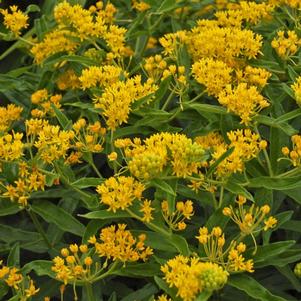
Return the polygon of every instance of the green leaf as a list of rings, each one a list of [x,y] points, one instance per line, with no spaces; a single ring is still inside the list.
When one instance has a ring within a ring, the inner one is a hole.
[[[175,196],[176,196],[176,193],[169,184],[168,185],[165,181],[157,179],[153,179],[150,183],[150,186],[158,188],[163,191],[167,193],[168,194]]]
[[[160,7],[157,9],[157,13],[166,13],[175,9],[181,6],[173,0],[163,0],[161,3]]]
[[[258,246],[256,254],[253,257],[255,267],[262,267],[266,265],[267,259],[271,259],[273,256],[274,260],[276,266],[277,264],[277,256],[283,253],[288,249],[292,247],[295,243],[295,241],[280,241],[282,242],[277,242],[262,246]],[[254,250],[254,248],[248,250],[248,252],[246,252],[246,257],[249,253],[251,255]]]
[[[40,7],[38,5],[32,4],[28,6],[27,7],[25,13],[26,14],[33,12],[40,12]]]
[[[163,279],[158,277],[159,276],[155,276],[154,279],[156,283],[159,287],[162,290],[166,293],[171,297],[173,301],[177,301],[180,300],[180,299],[176,297],[176,293],[174,289],[170,288],[167,284]]]
[[[3,216],[12,215],[22,210],[23,208],[19,206],[15,203],[10,201],[11,200],[3,199],[0,203],[0,216]]]
[[[101,184],[104,180],[99,178],[82,178],[78,180],[70,184],[70,185],[79,189],[82,189],[90,187],[95,187]]]
[[[66,211],[50,202],[46,201],[37,201],[32,204],[31,209],[32,210],[39,215],[46,221],[49,223],[53,223],[63,230],[74,234],[79,236],[83,236],[85,229],[84,225],[83,225],[76,219]]]
[[[240,274],[238,275],[232,275],[228,281],[227,284],[238,289],[239,290],[243,291],[249,296],[255,299],[255,300],[266,301],[287,301],[281,297],[274,295],[258,282],[253,278],[245,274]]]
[[[264,176],[260,177],[254,178],[249,181],[248,187],[256,188],[260,188],[263,187],[268,189],[281,190],[287,190],[297,188],[299,188],[301,184],[301,178],[300,176],[296,177],[283,178],[271,177],[265,177]]]
[[[23,272],[27,274],[33,271],[39,276],[48,276],[52,278],[55,278],[55,274],[52,270],[51,268],[53,265],[52,261],[42,260],[34,260],[36,261],[32,261],[23,266],[22,271]]]
[[[186,109],[193,109],[195,110],[202,115],[202,113],[208,113],[221,114],[223,115],[228,114],[227,110],[224,108],[220,106],[215,105],[203,104],[194,103],[192,104],[183,104],[185,110]]]
[[[198,297],[194,300],[197,301],[207,301],[211,296],[213,292],[207,291],[205,291],[203,292],[197,296]]]
[[[20,265],[20,245],[17,241],[11,249],[8,256],[7,263],[8,266],[11,267],[16,266],[14,267],[19,267]]]
[[[51,104],[52,109],[53,109],[58,120],[60,124],[64,130],[68,130],[70,129],[72,125],[72,121],[60,110],[53,104]]]
[[[225,189],[231,192],[236,195],[241,195],[245,197],[249,200],[254,201],[254,199],[251,193],[250,193],[242,186],[237,183],[233,182],[234,181],[230,179],[226,184],[225,187]]]
[[[150,297],[154,294],[158,293],[158,289],[154,284],[150,283],[148,284],[147,284],[143,287],[140,289],[139,289],[125,297],[120,300],[123,301],[134,301],[132,300],[139,301],[143,301]]]
[[[94,211],[86,214],[80,215],[79,216],[89,219],[98,219],[102,220],[109,219],[122,218],[126,218],[131,217],[131,215],[125,211],[118,211],[114,213],[115,212],[105,210],[102,210],[98,211]]]
[[[121,276],[136,277],[153,277],[159,274],[160,272],[160,265],[156,263],[139,263],[134,264],[128,263],[125,267],[121,267],[120,269],[113,271],[112,275],[113,274]]]

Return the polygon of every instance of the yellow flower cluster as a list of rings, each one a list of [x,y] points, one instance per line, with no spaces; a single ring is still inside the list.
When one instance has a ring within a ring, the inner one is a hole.
[[[62,157],[65,158],[68,150],[71,146],[71,142],[70,140],[74,138],[74,131],[68,131],[60,130],[60,126],[46,125],[38,133],[38,138],[35,142],[34,145],[38,150],[39,155],[42,160],[47,163],[52,163],[56,160]]]
[[[13,289],[18,296],[17,300],[28,301],[26,300],[31,300],[31,297],[36,295],[39,291],[40,289],[35,287],[33,280],[28,276],[26,278],[22,275],[20,270],[18,268],[14,267],[9,267],[5,265],[3,265],[3,261],[1,259],[0,264],[0,280],[4,280],[4,281],[7,285]]]
[[[260,3],[245,1],[240,1],[236,6],[230,9],[223,11],[219,11],[215,13],[219,25],[224,26],[232,26],[241,27],[244,23],[251,24],[255,24],[259,23],[262,19],[266,19],[270,17],[272,12],[274,8],[273,5],[265,3]]]
[[[100,235],[100,242],[95,241],[95,249],[97,254],[101,257],[106,257],[114,261],[129,262],[134,262],[140,260],[146,261],[149,256],[153,254],[153,250],[149,247],[145,245],[146,234],[140,234],[137,240],[128,229],[126,230],[126,224],[118,224],[118,228],[114,225],[102,229]]]
[[[45,35],[44,39],[32,47],[31,51],[35,59],[36,63],[41,64],[48,56],[61,52],[73,53],[75,51],[82,41],[99,38],[103,38],[111,50],[107,55],[108,59],[118,58],[129,53],[129,49],[125,45],[125,37],[126,29],[110,23],[113,21],[113,16],[116,11],[115,7],[109,3],[104,7],[103,2],[101,1],[97,2],[96,6],[92,6],[88,9],[82,8],[79,4],[75,5],[72,5],[65,1],[55,6],[54,15],[57,25],[55,29]]]
[[[183,46],[183,42],[184,44],[187,40],[187,32],[182,30],[183,31],[178,31],[175,33],[170,33],[166,34],[158,40],[164,49],[163,54],[169,56],[176,58],[177,56],[177,49],[178,49]]]
[[[268,80],[271,76],[271,73],[266,70],[262,68],[258,68],[250,66],[246,66],[243,70],[236,70],[236,75],[238,82],[244,82],[251,86],[253,85],[256,86],[261,89],[266,86]]]
[[[254,272],[253,267],[253,260],[251,259],[246,261],[242,254],[246,250],[246,246],[241,242],[237,245],[236,241],[232,241],[229,247],[224,251],[225,240],[225,236],[220,227],[214,227],[210,233],[209,232],[207,227],[201,227],[199,230],[199,236],[197,236],[198,241],[203,247],[206,255],[209,261],[218,263],[218,264],[222,265],[225,270],[229,272],[242,272],[246,271],[252,273],[250,272]]]
[[[44,39],[40,42],[36,44],[31,48],[31,52],[34,57],[36,63],[41,64],[45,59],[54,54],[62,52],[66,52],[70,54],[74,53],[79,44],[74,38],[74,34],[70,30],[64,29],[54,29],[54,30],[44,35]]]
[[[14,185],[9,184],[5,186],[7,191],[3,193],[3,196],[9,197],[11,201],[15,201],[23,207],[27,206],[28,200],[30,196],[33,191],[44,190],[46,178],[44,174],[39,171],[38,168],[29,166],[26,162],[22,161],[19,164],[19,176],[18,180],[14,181]]]
[[[226,144],[223,139],[220,135],[214,132],[209,134],[205,136],[196,137],[195,141],[202,147],[211,150],[212,156],[212,160],[209,162],[211,166],[217,160],[228,150],[233,147],[235,148],[232,153],[221,162],[219,164],[216,169],[215,173],[219,178],[228,177],[233,173],[239,172],[243,172],[244,168],[244,163],[249,160],[256,157],[261,149],[263,149],[267,146],[267,142],[264,140],[260,140],[259,134],[253,133],[250,129],[241,130],[231,131],[227,133],[227,136],[230,141],[230,144]]]
[[[95,104],[95,107],[102,110],[101,114],[106,119],[106,123],[109,129],[115,131],[117,127],[123,123],[127,122],[129,114],[131,111],[131,104],[140,99],[153,93],[157,90],[157,86],[154,84],[152,79],[148,79],[143,85],[141,82],[141,77],[142,76],[138,75],[125,81],[117,81],[111,85],[107,86],[101,96],[95,96],[94,100]]]
[[[293,89],[295,96],[296,101],[301,107],[301,76],[299,76],[296,80],[296,82],[292,85],[291,86],[292,90]]]
[[[79,79],[81,83],[81,88],[84,90],[88,88],[96,87],[97,86],[106,87],[111,85],[117,82],[119,79],[122,73],[122,69],[119,67],[111,65],[107,65],[103,66],[92,66],[88,68],[83,70],[81,75]]]
[[[274,49],[275,49],[277,53],[281,58],[286,60],[287,59],[291,56],[295,54],[298,50],[301,44],[301,40],[298,36],[296,32],[290,30],[286,32],[280,30],[277,34],[277,37],[274,38],[271,44]]]
[[[223,208],[223,214],[230,217],[239,227],[243,235],[253,235],[253,233],[263,230],[266,231],[276,226],[277,222],[276,218],[270,216],[267,220],[266,217],[270,211],[270,207],[266,204],[260,207],[257,206],[253,203],[250,207],[246,209],[244,205],[247,201],[245,197],[239,195],[236,202],[238,205],[238,209],[235,209],[231,206]]]
[[[104,204],[109,206],[108,210],[112,210],[114,212],[119,209],[124,210],[130,206],[136,199],[141,200],[143,191],[145,190],[145,186],[141,183],[137,181],[132,177],[118,176],[120,177],[111,177],[105,180],[103,184],[97,186],[97,193],[100,194],[100,202]]]
[[[254,58],[259,54],[262,43],[262,37],[247,29],[234,28],[230,27],[220,27],[215,20],[210,21],[208,20],[203,21],[201,20],[197,22],[197,26],[192,29],[187,38],[187,45],[189,53],[192,55],[194,62],[195,62],[203,58],[211,58],[223,61],[231,67],[237,65],[236,59],[243,57],[250,59]],[[202,42],[206,40],[206,44]]]
[[[49,95],[47,89],[41,89],[43,90],[38,90],[31,95],[31,103],[39,107],[37,108],[36,108],[31,111],[31,115],[34,117],[39,118],[45,117],[46,113],[52,116],[56,115],[55,114],[51,106],[52,105],[53,105],[60,110],[61,106],[60,102],[62,98],[62,94]]]
[[[151,6],[147,3],[143,1],[135,0],[133,0],[132,3],[132,8],[136,9],[137,11],[142,12],[148,10],[150,7]]]
[[[14,5],[9,7],[11,12],[11,13],[6,9],[0,9],[0,13],[3,15],[4,19],[3,23],[7,29],[8,29],[12,32],[17,36],[19,36],[21,32],[21,30],[28,27],[29,26],[28,21],[28,16],[21,11],[20,11],[16,5]]]
[[[228,273],[220,266],[211,262],[201,262],[197,257],[186,257],[179,255],[174,258],[169,260],[165,265],[161,266],[161,271],[165,274],[164,278],[170,287],[176,287],[177,291],[177,296],[179,296],[185,301],[192,301],[203,291],[212,291],[221,289],[226,284],[228,277]]]
[[[53,260],[53,264],[52,269],[56,274],[56,278],[60,281],[64,282],[65,286],[69,282],[75,282],[80,280],[85,281],[89,281],[89,277],[98,272],[96,265],[92,270],[93,259],[87,254],[91,253],[87,245],[83,244],[79,246],[76,244],[70,244],[69,249],[65,248],[61,249],[61,253],[62,257],[56,256]]]
[[[291,138],[291,139],[293,146],[292,150],[291,151],[288,147],[284,147],[282,148],[282,152],[285,156],[289,156],[290,159],[294,167],[295,166],[300,166],[301,164],[301,136],[299,135],[293,135]]]
[[[23,108],[17,106],[13,104],[10,104],[6,106],[8,107],[0,107],[0,132],[8,132],[13,122],[18,120],[20,119]]]
[[[194,212],[193,211],[193,202],[189,200],[185,201],[187,202],[180,201],[176,203],[176,210],[170,211],[168,202],[165,199],[161,204],[162,214],[165,221],[171,230],[177,231],[184,230],[187,226],[185,222],[186,219],[190,220],[191,216],[193,216]]]
[[[232,74],[233,69],[227,66],[223,61],[215,60],[211,58],[203,58],[197,62],[192,65],[192,72],[197,82],[204,85],[208,94],[209,95],[213,95],[217,97],[222,90],[229,84],[231,83],[232,79],[231,72]]]
[[[255,86],[248,87],[247,83],[240,83],[236,88],[232,87],[231,85],[227,85],[225,89],[219,94],[218,99],[219,103],[227,107],[228,111],[232,112],[240,116],[241,120],[241,123],[248,124],[251,122],[252,117],[258,113],[261,110],[269,106],[268,101],[260,94]]]
[[[60,74],[60,75],[57,79],[56,83],[58,87],[60,90],[75,89],[80,88],[81,84],[78,77],[73,69],[67,69],[64,73]]]
[[[204,152],[203,148],[183,134],[163,133],[155,134],[143,141],[137,138],[132,141],[129,139],[121,139],[115,141],[115,146],[119,148],[124,148],[125,157],[127,161],[130,172],[136,177],[147,180],[159,176],[167,166],[171,166],[172,170],[172,174],[178,177],[185,177],[193,173],[197,173],[201,163]]]
[[[146,198],[141,204],[140,203],[141,207],[139,211],[143,213],[142,221],[148,223],[152,220],[153,220],[152,211],[156,210],[152,207],[151,206],[151,200],[147,200]]]
[[[84,118],[82,118],[75,122],[73,126],[74,134],[75,145],[76,149],[80,152],[101,152],[103,149],[102,145],[104,142],[104,137],[106,133],[106,129],[101,127],[99,120],[93,124],[88,124]]]
[[[22,141],[23,133],[15,133],[13,130],[12,134],[5,134],[4,136],[0,136],[0,159],[2,160],[9,161],[13,161],[18,159],[22,157],[24,148],[24,145]]]

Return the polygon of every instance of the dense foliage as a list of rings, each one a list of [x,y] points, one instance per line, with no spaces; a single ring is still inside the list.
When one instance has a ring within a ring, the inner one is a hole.
[[[0,98],[0,253],[0,300],[158,301],[253,300],[270,301],[301,300],[301,236],[301,137],[300,133],[301,100],[301,0],[238,1],[230,0],[185,0],[63,1],[45,0],[35,4],[20,0],[20,7],[4,2],[1,10]]]

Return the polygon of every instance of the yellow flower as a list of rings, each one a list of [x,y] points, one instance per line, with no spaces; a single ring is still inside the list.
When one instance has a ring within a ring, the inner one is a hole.
[[[231,77],[231,73],[233,69],[227,66],[224,62],[216,60],[209,58],[203,58],[197,62],[192,65],[192,72],[194,76],[198,83],[205,85],[208,95],[218,96],[220,92],[224,89],[226,85],[230,84],[232,79]]]
[[[112,210],[114,212],[119,209],[124,210],[128,207],[132,205],[135,199],[142,200],[142,194],[145,188],[145,186],[131,177],[120,176],[116,178],[113,177],[106,179],[104,183],[98,186],[97,187],[97,191],[100,196],[100,202],[109,206],[108,210]]]
[[[30,279],[30,284],[28,288],[29,289],[25,289],[26,297],[28,297],[28,298],[35,295],[39,292],[40,289],[38,287],[37,290],[34,284],[32,279],[31,281]]]
[[[20,119],[23,109],[13,104],[10,104],[6,106],[8,107],[0,107],[0,132],[7,132],[10,128],[14,121],[16,121]]]
[[[123,224],[118,224],[117,229],[115,225],[102,229],[100,235],[100,243],[96,242],[95,247],[96,253],[101,257],[106,257],[114,261],[119,260],[122,262],[143,260],[143,261],[147,260],[149,256],[153,253],[151,248],[144,245],[145,235],[139,236],[138,240],[134,238],[130,231],[125,229],[127,225]]]
[[[3,16],[4,18],[4,22],[3,22],[6,28],[13,32],[16,36],[19,36],[23,28],[27,28],[29,24],[28,23],[28,16],[21,11],[20,11],[16,5],[14,5],[9,7],[11,11],[11,13],[9,13],[7,9],[1,9],[0,12]]]
[[[154,211],[154,208],[151,207],[151,201],[149,200],[144,200],[142,204],[141,202],[141,209],[139,211],[143,213],[143,216],[142,221],[148,223],[152,220],[153,220],[152,211]]]
[[[301,107],[301,76],[299,76],[296,80],[296,82],[292,85],[291,86],[292,90],[293,89],[295,96],[296,101]]]

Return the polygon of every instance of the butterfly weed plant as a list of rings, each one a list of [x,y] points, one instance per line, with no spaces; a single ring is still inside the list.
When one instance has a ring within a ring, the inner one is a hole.
[[[43,0],[39,5],[20,0],[18,6],[9,0],[2,2],[0,36],[2,41],[0,91],[0,300],[67,301],[73,300],[90,301],[204,301],[233,300],[292,301],[301,299],[301,214],[300,210],[301,200],[301,0],[236,1],[232,0],[183,0],[65,1]]]

